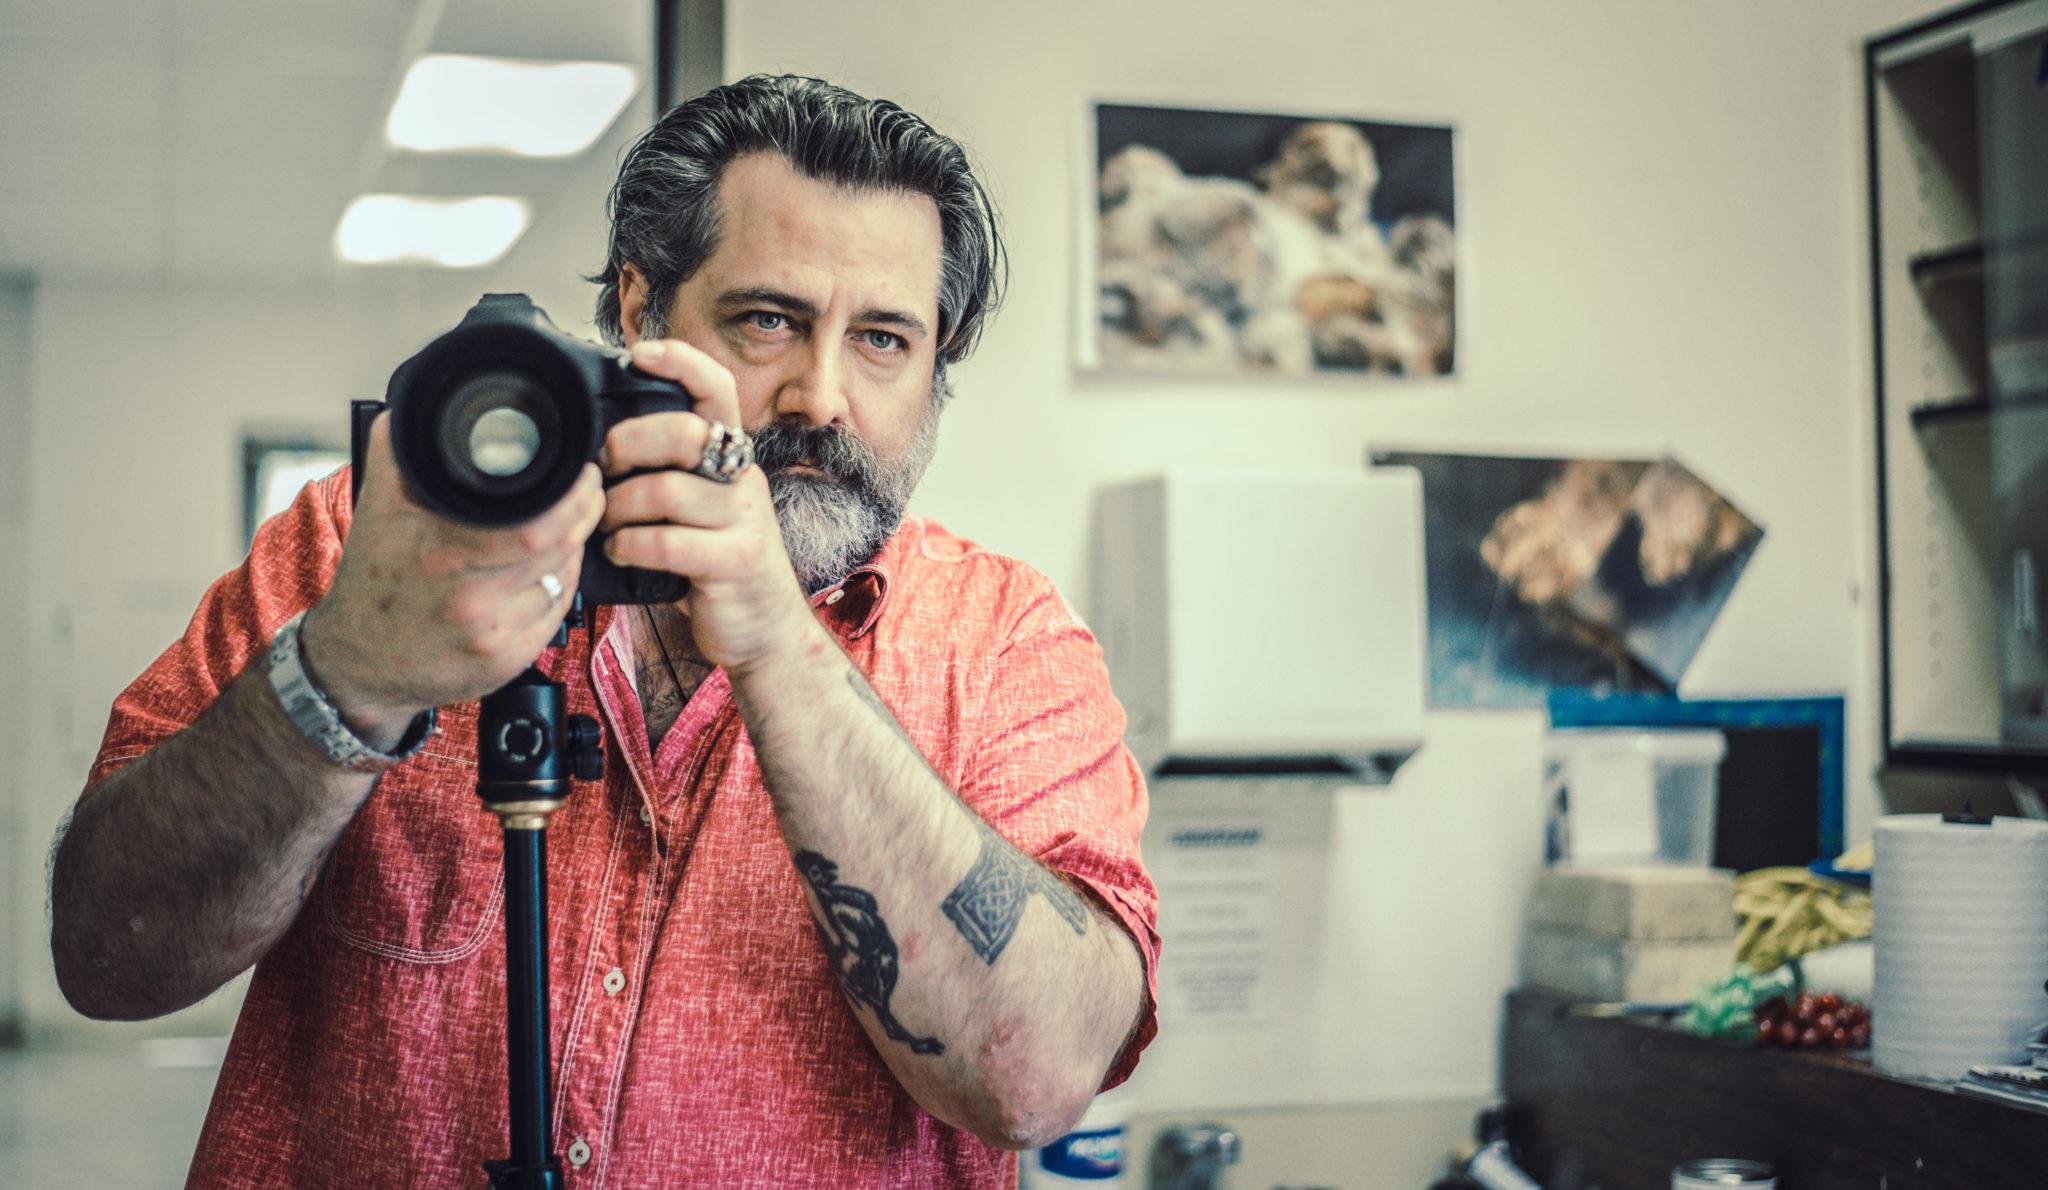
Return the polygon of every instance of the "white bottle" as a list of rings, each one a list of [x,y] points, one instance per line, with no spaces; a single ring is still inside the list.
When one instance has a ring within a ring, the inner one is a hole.
[[[1069,1133],[1051,1144],[1025,1153],[1020,1164],[1020,1187],[1025,1190],[1083,1187],[1092,1190],[1122,1190],[1126,1185],[1126,1132],[1131,1113],[1129,1100],[1117,1090],[1098,1095],[1080,1120]]]

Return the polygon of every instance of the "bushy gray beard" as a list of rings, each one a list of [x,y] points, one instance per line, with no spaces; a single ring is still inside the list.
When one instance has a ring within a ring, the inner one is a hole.
[[[905,508],[935,452],[941,398],[935,392],[919,429],[900,460],[885,463],[867,444],[846,429],[775,420],[751,433],[756,463],[767,474],[782,538],[796,574],[808,595],[836,584],[872,557],[900,525]],[[784,469],[801,464],[813,465],[823,474],[795,473]]]

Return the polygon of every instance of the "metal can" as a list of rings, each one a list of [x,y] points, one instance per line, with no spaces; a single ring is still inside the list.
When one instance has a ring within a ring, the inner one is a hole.
[[[1731,1187],[1741,1190],[1777,1190],[1777,1180],[1773,1167],[1762,1162],[1729,1158],[1709,1158],[1683,1162],[1672,1169],[1671,1190],[1726,1190]]]

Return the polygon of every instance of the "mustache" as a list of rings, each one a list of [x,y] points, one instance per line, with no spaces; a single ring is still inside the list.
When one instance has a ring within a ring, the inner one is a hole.
[[[873,490],[880,478],[880,461],[873,451],[855,435],[840,427],[806,425],[798,422],[772,421],[751,433],[755,464],[770,474],[785,468],[805,464],[813,466],[830,478],[863,490]]]

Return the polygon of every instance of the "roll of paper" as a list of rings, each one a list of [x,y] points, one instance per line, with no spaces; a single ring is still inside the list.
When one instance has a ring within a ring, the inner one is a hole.
[[[1971,1065],[2022,1061],[2029,1032],[2048,1015],[2048,822],[1996,817],[1987,825],[1947,822],[1939,815],[1897,815],[1881,818],[1876,825],[1873,882],[1874,941],[1873,1058],[1878,1070],[1905,1077],[1949,1081],[1962,1077]]]

